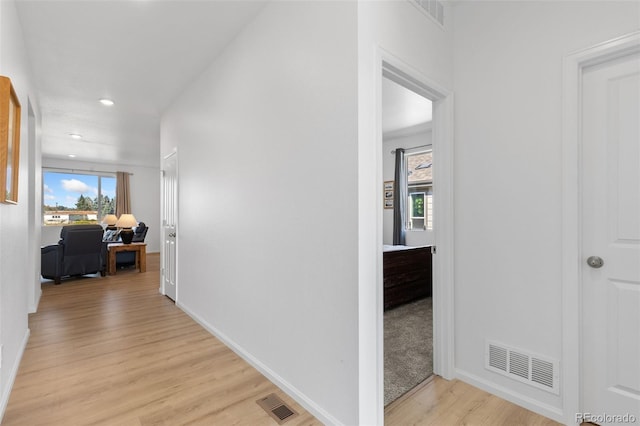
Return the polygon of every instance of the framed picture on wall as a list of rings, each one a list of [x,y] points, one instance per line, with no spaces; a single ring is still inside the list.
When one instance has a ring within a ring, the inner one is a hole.
[[[393,189],[394,181],[385,181],[383,186],[384,204],[384,208],[387,209],[392,209],[393,207],[394,193]]]
[[[20,141],[20,119],[21,107],[17,96],[9,78],[0,75],[0,190],[4,192],[0,198],[0,202],[16,204],[18,200],[19,155]]]

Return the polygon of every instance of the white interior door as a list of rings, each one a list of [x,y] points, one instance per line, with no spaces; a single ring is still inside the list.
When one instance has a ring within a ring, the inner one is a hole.
[[[174,152],[165,158],[163,162],[162,184],[163,192],[163,198],[162,205],[163,209],[162,220],[162,234],[163,238],[162,255],[162,279],[163,293],[168,297],[175,301],[177,293],[176,270],[177,272],[177,247],[176,243],[178,207],[177,178],[177,153]]]
[[[591,421],[601,424],[629,424],[623,416],[635,416],[636,421],[640,421],[640,55],[634,54],[585,69],[583,75],[581,184],[582,212],[582,320],[582,402],[583,411],[594,415]],[[587,264],[590,257],[593,264]]]

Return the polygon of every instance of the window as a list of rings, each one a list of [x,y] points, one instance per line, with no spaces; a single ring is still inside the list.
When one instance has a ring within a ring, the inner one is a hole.
[[[407,183],[408,189],[407,230],[433,230],[433,198],[432,163],[432,151],[428,151],[405,155],[408,176]]]
[[[84,173],[75,172],[69,173],[59,171],[43,170],[43,225],[89,224],[100,223],[105,214],[115,214],[116,182],[115,174],[94,174],[90,172]]]

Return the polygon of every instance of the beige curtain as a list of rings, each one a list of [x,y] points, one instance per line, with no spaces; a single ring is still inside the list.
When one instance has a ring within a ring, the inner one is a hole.
[[[130,180],[130,176],[128,172],[116,172],[116,216],[120,217],[121,214],[130,214],[131,212]]]

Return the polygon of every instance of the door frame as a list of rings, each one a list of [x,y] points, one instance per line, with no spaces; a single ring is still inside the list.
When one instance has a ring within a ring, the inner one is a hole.
[[[563,201],[562,226],[562,349],[562,370],[564,419],[567,424],[577,424],[576,413],[583,412],[582,365],[581,351],[582,315],[582,290],[581,292],[583,254],[581,250],[581,231],[582,227],[581,204],[581,146],[582,112],[581,108],[582,94],[582,75],[586,67],[610,61],[632,53],[640,52],[640,31],[628,34],[567,55],[563,62],[562,149],[562,197]]]
[[[164,275],[165,271],[165,266],[164,262],[165,256],[164,232],[165,212],[165,205],[166,201],[164,184],[165,185],[164,173],[166,160],[173,156],[175,157],[175,177],[176,181],[175,200],[176,204],[175,209],[175,232],[178,236],[179,208],[179,201],[178,168],[178,155],[177,148],[175,148],[170,152],[162,157],[161,178],[161,218],[160,218],[162,242],[161,243],[161,265],[160,286],[159,290],[162,295],[166,296],[165,281]],[[174,303],[178,304],[178,239],[176,236],[175,247],[175,283],[176,291]]]
[[[379,49],[376,73],[376,106],[377,110],[376,125],[377,186],[381,188],[383,180],[382,159],[383,152],[382,129],[382,80],[383,76],[426,97],[433,102],[433,121],[432,148],[436,166],[433,171],[434,191],[434,244],[438,251],[433,257],[433,372],[446,379],[454,379],[454,344],[455,340],[454,315],[454,229],[453,214],[454,210],[453,161],[453,93],[449,90],[383,49]],[[383,344],[384,340],[383,317],[383,260],[382,251],[383,231],[382,192],[378,191],[378,217],[376,233],[377,249],[376,279],[377,299],[377,347],[379,363],[378,373],[379,393],[383,407],[384,360]]]

